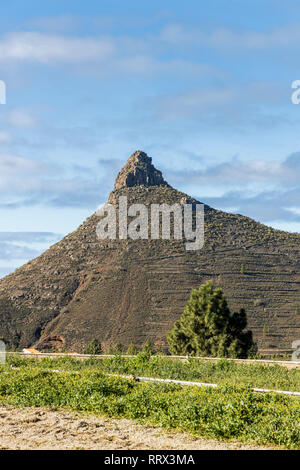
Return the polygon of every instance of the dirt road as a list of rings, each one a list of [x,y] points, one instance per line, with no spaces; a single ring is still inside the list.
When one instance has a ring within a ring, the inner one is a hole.
[[[183,433],[168,431],[161,428],[137,424],[129,420],[123,419],[119,420],[64,411],[49,410],[38,408],[30,408],[20,409],[9,406],[0,406],[0,449],[66,449],[70,450],[83,449],[111,450],[164,449],[184,449],[214,449],[218,450],[239,449],[264,449],[264,447],[249,446],[234,442],[227,443],[218,441],[195,438]]]

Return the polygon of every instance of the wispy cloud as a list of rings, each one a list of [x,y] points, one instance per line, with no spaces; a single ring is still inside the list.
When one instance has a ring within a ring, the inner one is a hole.
[[[261,184],[276,185],[299,185],[300,177],[300,152],[296,152],[287,157],[284,161],[273,161],[253,160],[243,161],[235,157],[228,161],[216,164],[202,169],[183,169],[176,171],[168,169],[168,173],[170,180],[174,181],[178,184],[181,184],[188,180],[190,184],[212,185],[216,184],[224,186],[239,187],[245,188],[245,185]]]
[[[223,83],[213,87],[204,85],[196,89],[168,95],[164,95],[150,99],[148,103],[149,107],[157,118],[164,120],[191,119],[196,119],[200,123],[225,127],[237,124],[240,126],[246,125],[265,126],[272,126],[286,123],[290,124],[290,120],[288,119],[283,111],[279,112],[277,106],[290,105],[290,89],[272,82],[262,81],[254,81],[244,85]]]
[[[110,57],[115,47],[110,40],[103,38],[96,39],[92,38],[69,37],[61,35],[55,35],[32,32],[20,32],[18,33],[10,33],[0,40],[0,60],[4,61],[6,60],[33,61],[44,63],[66,62],[69,63],[87,62],[93,60],[102,61]]]
[[[7,118],[7,122],[16,128],[27,129],[34,127],[36,122],[34,117],[28,112],[22,109],[18,109],[16,108],[8,112]]]
[[[37,63],[52,66],[61,64],[77,66],[84,63],[86,68],[77,68],[76,70],[82,73],[95,73],[101,76],[105,76],[113,74],[126,73],[142,75],[171,75],[177,72],[184,75],[203,76],[210,74],[217,75],[221,73],[217,68],[202,61],[196,60],[187,60],[184,56],[175,58],[167,57],[151,37],[111,36],[92,37],[36,32],[19,32],[5,35],[0,40],[0,62],[13,62],[20,65],[24,63]],[[62,24],[67,18],[61,18]]]
[[[5,266],[1,267],[0,268],[0,278],[1,278],[11,273],[15,270],[15,267]]]
[[[10,142],[11,141],[11,137],[9,133],[5,131],[0,131],[0,144],[6,144]]]
[[[0,208],[15,209],[23,206],[48,205],[58,207],[77,207],[96,208],[98,204],[104,201],[112,187],[114,176],[120,163],[112,159],[99,159],[94,166],[86,167],[82,165],[60,165],[49,162],[42,162],[27,158],[10,155],[0,155]]]
[[[37,247],[40,245],[47,245],[52,242],[53,243],[59,241],[62,237],[61,235],[49,232],[0,232],[0,262],[7,262],[13,260],[18,260],[29,259],[39,255],[42,251]]]
[[[0,232],[0,278],[14,271],[15,269],[31,259],[37,257],[51,245],[62,239],[62,235],[60,234],[49,232]]]
[[[61,237],[61,235],[56,233],[50,232],[0,232],[0,241],[10,242],[14,242],[35,243],[41,243],[53,241],[58,241]]]
[[[74,15],[68,14],[62,14],[58,15],[50,16],[45,16],[34,18],[29,21],[29,26],[39,30],[60,33],[66,33],[66,31],[72,31],[76,29],[82,22],[82,17]]]
[[[235,208],[234,212],[248,216],[265,223],[270,224],[273,222],[300,222],[300,186],[291,190],[282,190],[262,191],[253,196],[247,195],[247,191],[230,191],[219,197],[214,197],[206,198],[205,202],[212,206],[227,211],[232,212],[232,208]]]
[[[159,39],[173,45],[182,45],[187,44],[197,46],[201,45],[216,49],[235,51],[242,50],[260,50],[284,48],[285,49],[297,48],[300,38],[300,28],[298,23],[293,23],[274,28],[268,31],[248,30],[234,31],[227,28],[222,28],[207,30],[192,28],[187,28],[181,24],[169,24],[162,29]]]
[[[202,201],[218,209],[243,214],[265,223],[281,222],[300,222],[300,152],[289,155],[284,161],[241,161],[235,157],[231,161],[215,164],[199,170],[184,169],[176,171],[168,170],[168,181],[175,186],[184,187],[188,184],[193,188],[193,195]],[[215,188],[215,196],[206,197],[207,189]]]

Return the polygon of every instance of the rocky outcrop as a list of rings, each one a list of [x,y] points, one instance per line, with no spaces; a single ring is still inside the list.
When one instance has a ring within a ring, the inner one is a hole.
[[[114,190],[118,190],[131,187],[138,186],[143,186],[147,187],[152,186],[169,186],[167,182],[164,179],[161,172],[154,167],[152,163],[152,158],[145,153],[141,151],[135,151],[130,157],[125,165],[119,173],[115,182]]]

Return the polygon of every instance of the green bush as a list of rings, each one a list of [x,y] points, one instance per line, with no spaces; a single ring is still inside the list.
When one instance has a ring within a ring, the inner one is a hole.
[[[118,355],[124,353],[124,346],[122,343],[118,342],[118,343],[110,345],[106,350],[105,353],[109,355]]]
[[[191,357],[187,362],[162,356],[151,356],[147,353],[139,352],[135,358],[128,358],[118,355],[112,358],[90,358],[84,361],[80,361],[70,357],[44,358],[38,362],[34,359],[25,358],[15,355],[8,357],[7,365],[29,370],[33,367],[42,370],[53,369],[67,371],[75,371],[88,370],[101,371],[105,373],[118,373],[124,375],[144,376],[212,383],[234,386],[245,386],[281,390],[300,391],[300,370],[287,368],[279,365],[249,364],[238,363],[225,359],[221,359],[216,362]]]
[[[136,355],[137,353],[137,347],[132,343],[131,343],[128,348],[126,352],[126,354],[131,355]]]
[[[220,439],[233,439],[245,442],[255,442],[259,444],[274,444],[289,449],[300,449],[300,402],[297,398],[271,394],[260,394],[252,392],[248,387],[223,386],[219,388],[184,387],[173,384],[159,384],[137,383],[132,380],[105,376],[102,372],[85,368],[76,373],[71,371],[54,372],[39,365],[35,366],[28,365],[15,370],[5,366],[1,368],[0,379],[0,403],[21,406],[56,407],[114,417],[136,419],[143,423],[150,423],[161,426],[186,431],[198,436]],[[225,362],[221,362],[215,367],[223,373],[227,366]]]
[[[93,355],[97,355],[101,354],[102,350],[102,348],[101,344],[97,339],[93,339],[89,344],[83,353]]]

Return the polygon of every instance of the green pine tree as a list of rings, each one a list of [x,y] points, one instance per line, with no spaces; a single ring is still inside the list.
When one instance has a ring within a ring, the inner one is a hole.
[[[222,290],[214,287],[210,280],[197,289],[193,289],[189,300],[179,321],[176,321],[172,330],[168,333],[167,338],[171,354],[178,355],[193,355],[219,357],[237,357],[244,358],[251,354],[255,353],[256,346],[253,340],[251,331],[244,331],[247,325],[246,311],[242,308],[240,312],[231,314],[224,294]]]
[[[152,348],[152,346],[148,338],[144,344],[142,351],[143,353],[147,353],[151,355],[153,353]]]
[[[127,355],[136,355],[137,353],[137,347],[132,343],[131,342],[126,352]]]
[[[85,354],[96,355],[101,354],[102,352],[102,348],[101,344],[97,339],[93,339],[88,345],[84,352]]]
[[[124,346],[122,343],[118,342],[119,343],[111,344],[109,345],[105,352],[106,354],[111,355],[119,355],[124,353]]]
[[[113,354],[118,355],[124,353],[124,345],[122,343],[118,342],[113,346]]]

